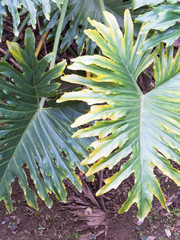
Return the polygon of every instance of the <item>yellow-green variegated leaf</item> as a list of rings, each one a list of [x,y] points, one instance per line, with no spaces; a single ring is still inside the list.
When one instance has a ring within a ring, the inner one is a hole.
[[[98,136],[98,140],[90,144],[95,150],[82,162],[85,164],[93,164],[86,175],[90,175],[107,167],[111,169],[125,157],[130,154],[130,158],[115,175],[105,181],[105,186],[98,191],[97,195],[102,194],[113,188],[117,188],[121,183],[133,173],[135,177],[134,185],[129,193],[128,197],[119,212],[121,213],[127,211],[133,203],[137,203],[139,209],[138,214],[138,219],[144,219],[147,215],[151,208],[152,204],[153,195],[157,196],[163,207],[167,209],[164,196],[159,183],[153,171],[156,166],[165,174],[172,179],[179,185],[180,183],[180,172],[172,166],[168,159],[171,158],[180,164],[179,155],[180,147],[179,143],[180,137],[180,113],[179,109],[180,95],[180,75],[179,52],[174,60],[172,48],[168,48],[165,55],[164,50],[161,46],[161,58],[156,58],[154,70],[156,81],[156,88],[144,96],[136,82],[138,75],[153,62],[156,54],[149,51],[144,52],[140,51],[145,41],[146,35],[141,30],[135,43],[133,40],[133,24],[128,10],[126,10],[124,17],[125,32],[124,36],[118,26],[116,19],[110,13],[104,12],[109,25],[109,27],[93,20],[89,20],[96,30],[87,30],[86,33],[101,49],[104,56],[85,56],[74,59],[74,64],[69,68],[75,70],[83,70],[93,73],[91,78],[74,75],[66,75],[62,79],[69,82],[84,85],[88,87],[80,91],[64,94],[59,101],[80,100],[87,102],[91,107],[90,111],[86,114],[76,119],[72,126],[75,127],[86,123],[91,122],[91,126],[80,130],[75,133],[73,137],[85,137]]]

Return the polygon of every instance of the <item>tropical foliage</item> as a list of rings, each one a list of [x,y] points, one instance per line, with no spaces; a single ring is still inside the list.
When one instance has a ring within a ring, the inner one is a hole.
[[[179,111],[179,87],[180,67],[179,63],[180,57],[180,50],[173,59],[173,47],[168,47],[165,54],[163,44],[159,50],[160,57],[155,58],[154,72],[156,83],[156,88],[144,96],[136,81],[139,75],[153,62],[156,50],[152,54],[150,50],[138,53],[142,48],[146,38],[146,34],[140,31],[135,44],[133,40],[133,24],[128,10],[125,10],[124,23],[125,34],[122,33],[114,16],[107,12],[104,13],[109,26],[106,26],[94,20],[88,20],[97,30],[86,30],[86,34],[96,43],[102,51],[104,56],[100,56],[96,55],[79,57],[73,60],[74,64],[69,67],[72,70],[84,70],[92,73],[92,77],[88,78],[72,74],[62,77],[62,80],[87,86],[89,88],[70,93],[66,93],[60,98],[59,102],[77,100],[84,101],[92,106],[88,113],[79,117],[71,126],[76,127],[90,122],[92,126],[79,130],[74,135],[74,137],[87,137],[98,136],[98,140],[90,144],[95,150],[81,163],[86,164],[93,164],[88,171],[87,176],[93,174],[107,167],[111,169],[124,158],[130,156],[127,162],[121,165],[120,171],[105,181],[105,186],[98,191],[97,195],[105,193],[113,188],[117,188],[121,183],[133,173],[135,177],[135,183],[129,194],[128,198],[123,205],[119,212],[122,213],[128,210],[132,204],[136,202],[139,208],[138,219],[144,219],[147,215],[151,208],[152,204],[153,195],[157,196],[163,207],[167,209],[164,197],[158,181],[154,173],[155,166],[159,168],[161,171],[180,185],[180,171],[173,167],[169,159],[179,163],[179,146],[180,126],[178,120],[180,116]]]
[[[167,1],[167,4],[164,4],[164,1],[140,1],[134,0],[133,5],[134,8],[137,8],[147,4],[155,6],[151,9],[151,10],[139,16],[136,20],[137,21],[145,24],[143,27],[143,32],[147,32],[152,29],[156,31],[155,32],[153,36],[147,40],[143,47],[143,50],[157,46],[160,42],[164,42],[169,46],[173,44],[176,39],[180,36],[180,6],[178,2],[179,1]],[[159,5],[158,4],[158,3],[163,3]]]
[[[21,14],[24,14],[25,12],[29,12],[31,20],[31,23],[34,28],[36,27],[36,21],[37,11],[40,6],[43,10],[44,14],[47,19],[50,19],[50,15],[52,2],[55,2],[57,7],[60,8],[60,7],[63,2],[63,0],[36,0],[35,2],[31,0],[12,0],[14,1],[8,0],[1,0],[0,3],[0,38],[1,38],[3,27],[3,20],[7,13],[7,7],[13,18],[14,35],[19,35],[18,26],[20,22],[20,15],[18,10],[21,9]]]
[[[19,33],[18,27],[20,22],[20,15],[23,15],[28,12],[30,16],[32,28],[36,28],[36,21],[37,17],[41,16],[45,16],[43,25],[41,29],[41,34],[51,31],[47,38],[49,40],[55,39],[54,38],[57,30],[58,20],[61,13],[61,5],[63,2],[63,0],[39,0],[35,2],[31,0],[23,1],[18,0],[16,1],[9,1],[3,0],[0,4],[0,36],[1,38],[3,27],[2,29],[3,20],[7,13],[6,5],[13,18],[13,22],[14,32],[17,37]],[[92,0],[90,5],[88,0],[68,0],[68,7],[66,15],[63,26],[63,30],[69,25],[68,29],[62,39],[61,47],[61,51],[65,51],[72,43],[75,39],[78,47],[78,53],[81,53],[85,45],[89,53],[93,53],[96,46],[94,42],[88,40],[87,36],[84,34],[84,30],[91,27],[91,26],[87,20],[88,16],[99,21],[103,21],[101,10],[98,0]],[[118,21],[120,27],[123,27],[123,14],[125,9],[130,9],[132,6],[132,0],[127,1],[119,0],[115,0],[111,1],[107,0],[104,0],[105,6],[107,10],[113,13],[116,17]],[[137,17],[142,11],[137,10],[132,12],[133,18]],[[137,35],[137,31],[139,24],[136,24],[135,36]],[[18,9],[21,9],[21,13],[19,15]]]
[[[52,57],[52,53],[47,55],[39,62],[35,57],[34,41],[35,41],[32,31],[27,28],[25,39],[25,50],[22,50],[18,44],[8,42],[9,49],[16,60],[21,66],[23,72],[19,72],[6,62],[0,62],[0,73],[4,76],[10,79],[8,83],[2,76],[0,79],[0,200],[4,200],[8,210],[12,212],[13,208],[10,198],[11,192],[11,183],[17,178],[21,187],[24,191],[25,197],[29,205],[37,209],[36,194],[29,188],[26,175],[26,167],[29,169],[31,177],[37,189],[38,195],[44,200],[49,208],[52,204],[52,200],[48,197],[49,193],[53,192],[59,200],[66,201],[66,192],[65,187],[62,181],[68,178],[81,192],[81,182],[75,171],[77,165],[82,172],[87,172],[87,167],[80,166],[81,160],[87,155],[88,151],[86,147],[90,144],[89,140],[75,141],[71,138],[72,132],[70,125],[73,121],[80,113],[81,106],[75,105],[59,106],[44,108],[40,107],[40,97],[48,97],[50,93],[59,87],[60,83],[51,83],[51,80],[59,77],[63,72],[66,65],[66,61],[62,61],[49,71],[45,71]]]
[[[80,55],[85,45],[88,52],[92,54],[96,46],[96,44],[89,39],[84,32],[85,29],[91,28],[91,26],[87,20],[88,17],[95,19],[102,22],[103,18],[101,13],[101,9],[97,0],[92,0],[90,5],[88,0],[69,0],[68,8],[64,23],[64,28],[69,24],[68,30],[66,31],[65,35],[62,40],[61,47],[61,51],[65,50],[71,45],[74,40],[76,41],[78,48],[77,50]],[[131,0],[127,1],[117,0],[110,1],[108,0],[104,0],[105,8],[116,16],[118,22],[120,27],[123,27],[123,14],[125,9],[131,8],[132,2]],[[45,18],[44,25],[42,28],[42,34],[44,34],[51,29],[54,30],[49,34],[48,39],[51,40],[53,39],[57,28],[58,20],[61,10],[56,8],[52,13],[50,22]],[[134,18],[138,16],[139,11],[136,11],[132,13]],[[138,28],[138,24],[136,24],[136,28]],[[137,30],[135,30],[135,34],[137,34]]]

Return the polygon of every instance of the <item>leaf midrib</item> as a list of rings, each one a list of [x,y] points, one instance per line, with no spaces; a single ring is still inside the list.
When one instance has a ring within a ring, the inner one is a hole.
[[[143,95],[143,94],[140,88],[136,82],[133,80],[135,79],[132,74],[129,70],[128,66],[126,66],[126,65],[123,58],[121,56],[119,52],[118,50],[118,53],[119,59],[116,60],[118,63],[120,58],[121,62],[126,70],[131,79],[132,82],[136,89],[138,94],[141,96]],[[135,46],[131,47],[134,48],[134,47]],[[116,49],[116,46],[115,47]]]
[[[144,132],[142,128],[143,125],[142,124],[143,113],[144,101],[144,95],[141,96],[140,107],[140,116],[139,133],[140,133],[139,135],[139,139],[140,155],[139,153],[140,159],[140,164],[141,168],[140,172],[141,176],[140,175],[141,183],[140,181],[141,187],[142,190],[143,188],[143,166],[142,151],[142,144],[143,146],[142,140],[142,136]],[[141,191],[141,199],[143,199],[143,195],[144,191]]]
[[[38,91],[36,87],[36,84],[35,73],[33,69],[33,74],[32,78],[35,91],[37,100],[36,106],[37,106],[36,112],[35,110],[31,111],[27,111],[29,112],[33,112],[31,113],[35,112],[34,113],[31,119],[27,125],[22,135],[19,140],[18,144],[17,144],[13,153],[10,159],[5,171],[4,172],[3,176],[1,177],[1,181],[5,175],[6,177],[6,174],[9,168],[9,164],[10,165],[12,160],[16,154],[16,152],[18,149],[20,145],[23,141],[24,136],[28,130],[30,125],[31,125],[34,120],[39,112],[40,107],[39,106],[39,96]],[[31,55],[30,55],[32,63],[34,63]],[[18,167],[18,168],[20,167],[16,164]]]
[[[36,117],[36,116],[39,112],[39,108],[37,108],[37,110],[34,114],[32,118],[25,129],[20,139],[19,140],[18,144],[17,144],[13,153],[10,159],[9,158],[9,162],[7,166],[5,171],[4,172],[3,176],[1,177],[1,181],[5,175],[6,176],[7,171],[9,170],[9,166],[11,162],[14,157],[14,154],[15,156],[17,150],[19,147],[19,146],[23,140],[22,140],[27,131],[28,131],[29,127]],[[19,168],[20,166],[16,164],[18,167]],[[32,112],[34,112],[33,110]]]

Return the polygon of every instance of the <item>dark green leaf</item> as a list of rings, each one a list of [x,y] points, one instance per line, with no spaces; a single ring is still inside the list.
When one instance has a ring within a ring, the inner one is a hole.
[[[16,70],[6,62],[0,62],[0,73],[12,80],[7,82],[4,78],[0,78],[0,200],[4,200],[7,208],[11,212],[13,208],[11,201],[11,184],[16,177],[24,193],[27,201],[30,206],[37,208],[36,194],[30,188],[28,184],[25,170],[23,167],[25,163],[28,170],[37,190],[38,195],[44,200],[48,207],[51,207],[52,201],[49,197],[49,193],[54,193],[59,200],[66,201],[66,192],[63,180],[68,179],[74,184],[79,191],[81,191],[81,182],[75,171],[78,166],[83,172],[87,172],[87,167],[80,166],[81,161],[88,152],[87,147],[91,141],[85,139],[76,141],[71,138],[72,132],[70,125],[73,121],[83,110],[80,105],[57,106],[53,108],[40,108],[39,102],[41,97],[47,97],[51,91],[56,90],[59,84],[51,84],[51,80],[60,76],[63,72],[66,62],[61,62],[49,71],[45,71],[52,57],[51,53],[39,61],[35,58],[34,43],[35,39],[31,30],[27,28],[25,36],[25,50],[22,50],[18,44],[13,42],[8,44],[10,51],[13,56],[23,69],[23,73]]]

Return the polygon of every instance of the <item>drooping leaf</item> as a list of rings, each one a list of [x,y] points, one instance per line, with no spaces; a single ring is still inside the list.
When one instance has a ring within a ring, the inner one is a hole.
[[[13,18],[13,23],[14,33],[17,37],[19,33],[18,28],[18,26],[20,22],[19,12],[18,11],[23,7],[30,13],[31,23],[34,29],[36,26],[36,13],[38,8],[42,6],[45,17],[49,20],[50,16],[52,0],[38,0],[34,1],[30,0],[2,0],[0,3],[0,38],[1,38],[3,30],[3,24],[2,26],[3,19],[7,12],[6,11],[6,7],[7,7]],[[58,9],[63,2],[63,0],[57,0],[55,1],[54,1],[58,7]]]
[[[37,11],[35,5],[33,1],[25,0],[21,0],[22,4],[23,7],[28,10],[30,14],[31,23],[33,27],[34,29],[36,25],[36,20],[35,15],[36,17]],[[19,33],[17,28],[17,33],[14,34],[16,35],[20,34]],[[13,17],[13,22],[17,22],[16,21]]]
[[[155,6],[165,1],[161,0],[133,0],[133,1],[132,5],[134,9],[139,8],[145,5],[154,6]]]
[[[180,37],[180,23],[176,23],[175,25],[162,32],[159,31],[155,33],[152,37],[147,40],[143,46],[142,50],[150,49],[158,45],[160,41],[161,42],[164,42],[169,46],[173,45],[174,41]]]
[[[1,0],[0,3],[0,38],[2,36],[3,28],[3,18],[4,18],[6,14],[6,10],[4,6],[3,7]]]
[[[158,45],[161,41],[165,42],[168,46],[172,45],[177,38],[180,37],[179,29],[180,15],[180,6],[177,2],[177,4],[166,4],[162,4],[155,7],[151,10],[139,16],[136,20],[137,21],[143,23],[145,23],[143,27],[142,32],[147,32],[152,29],[152,30],[156,30],[154,36],[148,39],[146,44],[142,47],[144,51],[147,47],[152,48]]]
[[[48,19],[49,21],[50,17],[50,14],[51,8],[49,0],[39,0],[39,1],[42,5],[43,10],[46,17],[46,19]]]
[[[147,215],[151,208],[152,204],[153,195],[157,196],[163,207],[167,209],[164,196],[159,183],[154,173],[155,166],[159,168],[163,173],[180,185],[180,171],[173,167],[168,159],[171,158],[174,162],[180,163],[179,157],[180,147],[179,143],[180,135],[180,126],[179,122],[180,116],[179,108],[180,96],[179,92],[180,74],[180,50],[173,60],[173,48],[167,48],[166,55],[162,46],[160,52],[161,57],[156,58],[154,70],[156,82],[156,88],[144,96],[136,82],[140,73],[150,65],[154,60],[155,52],[145,51],[139,51],[145,42],[146,34],[140,31],[136,42],[133,41],[133,25],[128,9],[124,17],[125,31],[124,36],[122,33],[115,18],[110,13],[105,12],[106,18],[109,24],[108,27],[94,20],[88,20],[97,30],[87,30],[86,33],[101,49],[104,56],[85,56],[79,57],[73,60],[74,64],[69,67],[73,70],[82,70],[91,72],[93,77],[89,78],[76,75],[68,75],[63,77],[62,80],[87,86],[88,88],[81,91],[69,93],[66,93],[57,101],[62,102],[72,100],[79,100],[87,102],[91,107],[89,113],[81,116],[73,123],[72,127],[74,127],[91,122],[92,126],[77,131],[73,137],[87,137],[98,136],[98,140],[90,144],[95,150],[82,162],[85,164],[93,164],[86,175],[90,175],[107,167],[111,169],[124,158],[130,155],[129,160],[121,166],[120,171],[110,178],[105,180],[105,186],[99,190],[97,194],[102,194],[114,188],[116,189],[122,182],[132,174],[134,174],[135,180],[134,185],[130,191],[128,197],[119,212],[122,213],[128,210],[133,203],[137,203],[139,209],[138,214],[138,219],[144,219]]]
[[[167,30],[170,27],[176,24],[176,22],[179,22],[180,20],[180,5],[178,4],[162,4],[154,8],[149,12],[145,13],[144,14],[139,16],[136,20],[141,22],[145,22],[146,23],[143,27],[143,32],[147,32],[151,29],[153,29],[163,31]]]
[[[18,26],[20,22],[20,18],[18,12],[18,8],[20,8],[20,2],[17,0],[12,1],[10,0],[3,0],[2,3],[4,5],[8,6],[8,8],[11,14],[12,14],[13,20],[14,34],[17,35],[18,35]]]
[[[81,52],[86,43],[87,52],[93,53],[96,46],[97,45],[87,38],[88,37],[84,34],[84,30],[92,27],[87,20],[88,16],[89,17],[98,21],[103,22],[102,14],[101,13],[98,0],[91,0],[91,3],[89,3],[89,0],[70,0],[68,5],[68,9],[66,17],[64,23],[64,28],[68,22],[69,26],[67,32],[66,32],[61,44],[61,50],[63,51],[69,47],[72,43],[75,38],[78,48],[78,53],[82,53]],[[119,26],[123,27],[123,16],[125,8],[131,8],[131,0],[125,2],[117,0],[110,1],[108,0],[104,0],[105,6],[107,10],[111,12],[116,16]],[[42,29],[42,34],[43,34],[51,29],[52,27],[53,31],[48,38],[51,40],[55,33],[59,15],[61,10],[57,10],[53,12],[50,22],[46,20]],[[133,13],[134,18],[138,16],[139,12],[138,11]],[[137,25],[137,29],[135,29],[135,35],[137,34],[138,24]]]
[[[13,208],[11,201],[11,184],[16,177],[20,185],[24,192],[26,200],[30,206],[37,208],[36,195],[33,190],[29,187],[25,171],[23,167],[25,163],[39,195],[44,200],[48,207],[52,206],[52,201],[49,197],[49,193],[54,193],[59,200],[66,201],[66,192],[63,179],[69,179],[81,192],[81,182],[75,171],[77,165],[83,172],[87,172],[87,167],[80,166],[81,161],[86,154],[87,157],[87,147],[89,144],[89,140],[75,141],[71,138],[72,132],[70,125],[76,117],[80,115],[81,110],[81,106],[59,106],[44,109],[40,107],[39,101],[41,97],[48,97],[50,92],[56,90],[60,83],[49,83],[55,78],[59,77],[63,72],[66,62],[62,61],[49,71],[45,71],[49,62],[52,58],[52,54],[46,55],[42,60],[38,61],[35,57],[34,41],[35,41],[32,31],[27,28],[25,36],[25,50],[22,50],[18,44],[13,42],[8,44],[11,53],[21,67],[23,71],[22,73],[15,69],[6,62],[0,62],[0,73],[10,79],[10,82],[0,77],[0,200],[4,200],[8,211],[12,212]]]

